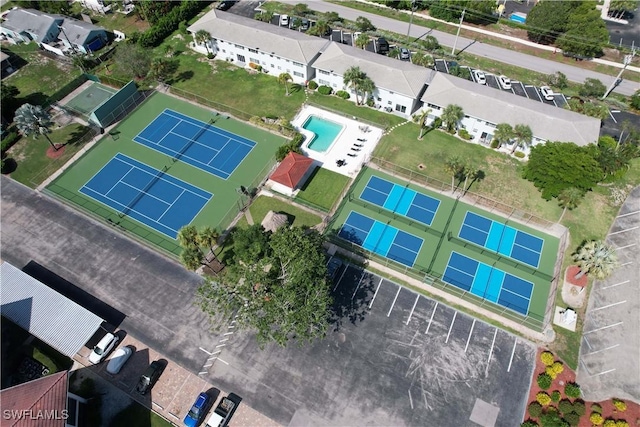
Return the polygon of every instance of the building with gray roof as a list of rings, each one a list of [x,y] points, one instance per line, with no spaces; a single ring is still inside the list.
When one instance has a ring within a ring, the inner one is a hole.
[[[49,43],[55,41],[58,37],[60,31],[59,27],[64,20],[64,16],[47,14],[34,9],[25,9],[17,8],[8,12],[0,29],[0,34],[2,34],[15,43],[28,43],[32,41],[39,43]]]

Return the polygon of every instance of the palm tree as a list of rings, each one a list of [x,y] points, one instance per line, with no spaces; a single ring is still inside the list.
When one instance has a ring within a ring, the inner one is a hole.
[[[465,180],[464,182],[463,189],[466,191],[469,178],[475,176],[479,170],[479,168],[470,160],[466,160],[462,167],[462,172],[464,175]]]
[[[451,192],[454,193],[454,187],[455,177],[459,175],[461,169],[463,164],[460,158],[456,156],[457,157],[452,157],[446,160],[445,165],[445,170],[452,175],[451,187]]]
[[[418,122],[420,129],[420,133],[418,139],[418,140],[422,140],[424,135],[424,131],[427,127],[426,122],[429,114],[431,113],[432,109],[427,109],[422,112],[418,118]]]
[[[464,117],[464,113],[462,107],[454,104],[450,104],[444,108],[441,118],[445,125],[448,131],[451,132],[457,125],[460,120]]]
[[[512,139],[514,135],[514,131],[511,125],[507,123],[501,123],[496,126],[496,130],[494,134],[494,137],[498,144],[497,148],[499,149],[502,145],[502,144],[507,143]]]
[[[581,270],[575,276],[576,280],[586,274],[597,279],[601,280],[609,276],[617,265],[617,258],[614,249],[606,244],[602,241],[597,241],[593,240],[586,243],[579,248],[573,255],[573,259]]]
[[[370,40],[368,35],[364,33],[361,33],[355,41],[355,44],[358,48],[365,49]]]
[[[208,252],[217,260],[217,257],[213,248],[217,245],[220,235],[216,229],[211,227],[207,226],[200,230],[197,237],[197,241],[200,247],[208,248]]]
[[[345,72],[343,76],[343,81],[344,85],[353,89],[356,95],[356,103],[360,104],[358,96],[359,88],[362,82],[366,75],[359,67],[355,66],[350,66]]]
[[[417,52],[413,54],[412,54],[410,58],[411,62],[416,65],[423,66],[427,66],[431,65],[431,57],[421,52]]]
[[[369,97],[373,97],[373,93],[376,89],[375,83],[365,74],[365,75],[361,82],[359,86],[359,90],[361,91],[363,95],[362,99],[362,103],[365,103],[365,100]]]
[[[328,22],[324,20],[319,20],[320,21],[317,21],[315,27],[311,27],[314,28],[313,34],[314,33],[319,36],[323,36],[330,32],[331,29]]]
[[[290,95],[289,91],[289,87],[288,83],[293,80],[292,79],[291,75],[288,73],[281,73],[278,77],[278,83],[283,84],[285,87],[286,92],[286,96]]]
[[[570,187],[563,190],[557,197],[559,206],[563,208],[563,211],[560,218],[559,217],[558,224],[562,220],[567,210],[571,210],[577,207],[581,201],[584,195],[583,191],[574,187]]]
[[[53,125],[50,114],[40,106],[36,106],[29,104],[24,104],[16,110],[14,118],[15,123],[19,131],[25,136],[33,135],[34,139],[37,139],[40,135],[44,135],[47,140],[56,152],[58,149],[48,136]]]
[[[152,76],[160,82],[163,82],[175,72],[175,66],[172,60],[167,59],[163,57],[157,57],[152,60],[150,66],[150,72]]]
[[[510,154],[513,154],[517,148],[526,148],[531,145],[531,143],[533,136],[532,132],[529,126],[521,124],[515,126],[513,133],[514,139],[515,139],[513,148]]]
[[[203,29],[197,31],[194,36],[195,40],[198,44],[204,44],[204,46],[206,50],[208,55],[210,54],[208,46],[208,43],[211,38],[211,34],[207,31]]]

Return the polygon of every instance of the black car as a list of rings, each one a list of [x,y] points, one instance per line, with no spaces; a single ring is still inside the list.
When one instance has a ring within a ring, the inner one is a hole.
[[[224,0],[226,1],[222,1],[216,8],[219,10],[225,11],[232,7],[233,6],[235,2],[230,0]]]
[[[147,393],[151,389],[162,373],[166,366],[166,363],[161,360],[157,360],[152,362],[145,371],[140,377],[136,389],[137,392],[143,395]]]
[[[389,44],[388,42],[385,38],[381,37],[377,39],[377,53],[385,55],[389,53]]]

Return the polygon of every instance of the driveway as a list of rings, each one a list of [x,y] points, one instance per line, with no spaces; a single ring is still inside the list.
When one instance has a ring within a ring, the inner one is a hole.
[[[587,78],[595,78],[600,80],[608,87],[615,77],[608,75],[520,53],[516,51],[485,44],[463,37],[459,37],[456,45],[457,51],[466,47],[465,51],[479,57],[485,57],[495,61],[513,65],[545,74],[551,74],[559,71],[565,74],[569,80],[581,83]],[[313,0],[301,0],[297,3],[306,3],[310,9],[322,12],[334,11],[344,18],[354,21],[360,16],[366,17],[378,28],[404,35],[407,33],[408,23],[353,9],[336,4]],[[411,28],[410,35],[415,38],[424,36],[427,32],[438,39],[439,43],[443,46],[452,47],[455,43],[456,35],[450,34],[420,26],[414,22]],[[638,82],[624,80],[614,91],[629,96],[639,89]]]

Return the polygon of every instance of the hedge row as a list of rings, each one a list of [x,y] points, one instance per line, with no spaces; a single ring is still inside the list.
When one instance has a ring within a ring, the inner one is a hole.
[[[190,20],[211,3],[211,1],[185,0],[179,7],[175,7],[167,14],[161,18],[150,28],[139,36],[137,41],[140,46],[149,48],[158,46],[172,33],[178,28],[181,22]]]

